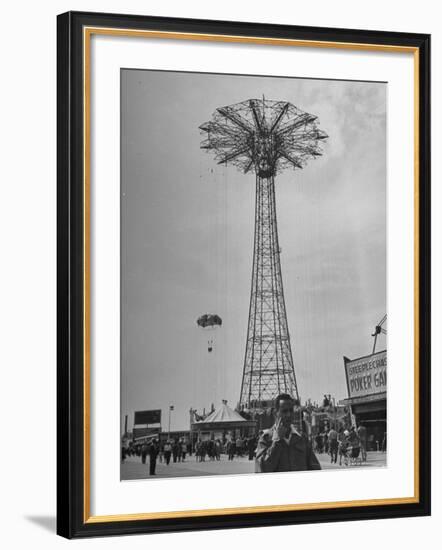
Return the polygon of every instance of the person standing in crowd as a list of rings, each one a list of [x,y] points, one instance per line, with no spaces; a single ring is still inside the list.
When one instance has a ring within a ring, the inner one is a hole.
[[[338,438],[337,438],[339,443],[345,439],[344,430],[343,426],[342,425],[339,429],[338,434]]]
[[[214,461],[215,457],[214,446],[214,440],[212,439],[207,442],[207,450],[208,456],[210,461]]]
[[[142,464],[146,464],[146,459],[148,452],[148,447],[146,443],[143,443],[141,447],[141,460]]]
[[[349,440],[349,444],[353,447],[359,447],[360,445],[360,441],[358,435],[354,426],[352,426],[350,430],[350,433],[348,438]]]
[[[206,449],[206,442],[200,440],[198,443],[197,451],[198,461],[201,462],[205,461]]]
[[[341,430],[343,431],[338,434],[339,446],[339,454],[340,462],[339,464],[341,467],[342,463],[342,458],[344,458],[344,465],[347,459],[347,455],[349,444],[349,435],[350,435],[348,430]]]
[[[176,439],[173,443],[172,446],[172,450],[173,462],[176,463],[177,461],[179,450],[179,446]]]
[[[170,463],[171,456],[172,452],[172,446],[169,440],[167,440],[164,446],[164,457],[167,465],[171,464]]]
[[[240,437],[236,440],[236,446],[237,456],[242,457],[243,451],[243,440],[240,435]]]
[[[156,471],[156,464],[158,452],[158,444],[157,440],[152,440],[152,441],[149,447],[150,462],[149,463],[149,473],[151,476],[156,474],[155,469]]]
[[[198,439],[195,445],[195,457],[197,462],[200,462],[201,460],[201,448],[202,442]]]
[[[218,438],[215,442],[215,456],[217,461],[220,461],[221,449],[221,442]]]
[[[227,444],[227,448],[228,460],[233,461],[235,455],[236,449],[235,439],[234,441],[233,437]]]
[[[338,447],[338,432],[333,428],[332,427],[328,434],[329,450],[331,458],[331,463],[337,463]]]
[[[184,440],[182,440],[181,445],[181,458],[182,462],[184,462],[186,457],[187,449],[187,445]]]
[[[359,438],[360,442],[361,454],[362,461],[366,462],[367,460],[367,431],[366,427],[362,424],[359,424],[358,428],[357,429],[357,434]]]
[[[258,443],[255,462],[256,472],[278,472],[289,471],[320,470],[321,467],[302,428],[295,425],[295,402],[289,394],[281,394],[275,400],[276,420],[272,428],[265,430]]]
[[[325,430],[323,434],[324,447],[324,451],[327,455],[329,451],[329,449],[328,434],[326,430]]]
[[[255,437],[250,437],[247,442],[248,455],[248,459],[249,461],[253,460],[255,455],[256,441]]]

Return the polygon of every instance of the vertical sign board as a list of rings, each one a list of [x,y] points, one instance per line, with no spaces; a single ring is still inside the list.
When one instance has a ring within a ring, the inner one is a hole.
[[[344,358],[346,376],[349,395],[350,398],[367,396],[385,392],[387,389],[387,351],[386,350],[371,355],[352,360]]]

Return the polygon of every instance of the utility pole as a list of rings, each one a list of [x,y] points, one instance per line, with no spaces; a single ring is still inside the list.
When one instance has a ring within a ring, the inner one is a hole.
[[[174,409],[174,405],[170,405],[169,407],[169,411],[168,428],[168,438],[170,441],[170,437],[171,417],[171,413]]]

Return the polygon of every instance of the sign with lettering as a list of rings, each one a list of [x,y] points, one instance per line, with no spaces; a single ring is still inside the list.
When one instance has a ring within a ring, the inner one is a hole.
[[[355,397],[366,396],[375,394],[385,392],[387,388],[387,352],[383,351],[371,355],[352,360],[344,358],[349,397]]]
[[[146,437],[146,436],[158,434],[158,428],[153,428],[143,427],[139,428],[135,427],[133,429],[133,439],[136,439],[142,437]]]

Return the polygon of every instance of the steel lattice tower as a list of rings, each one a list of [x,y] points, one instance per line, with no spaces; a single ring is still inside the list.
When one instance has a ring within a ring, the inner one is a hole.
[[[302,111],[289,102],[263,100],[252,99],[230,106],[217,108],[210,121],[199,126],[205,136],[200,148],[214,151],[218,164],[233,164],[245,173],[254,171],[256,176],[256,192],[254,250],[248,328],[240,400],[240,405],[250,409],[258,409],[274,399],[279,393],[286,392],[299,399],[290,341],[282,281],[275,198],[275,175],[286,168],[303,168],[308,160],[322,154],[320,142],[329,136],[317,128],[317,117]]]

